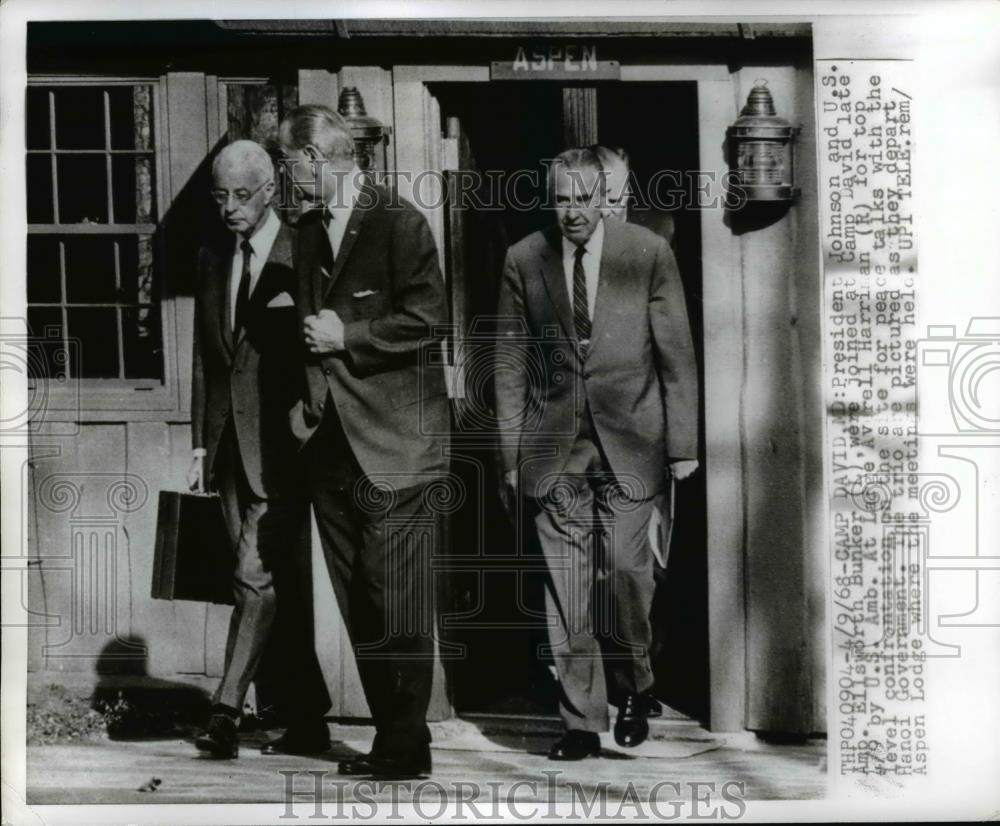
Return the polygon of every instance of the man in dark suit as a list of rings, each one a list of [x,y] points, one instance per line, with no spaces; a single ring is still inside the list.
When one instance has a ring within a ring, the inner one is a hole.
[[[290,667],[295,669],[294,698],[287,690],[279,705],[301,752],[324,750],[328,745],[328,732],[322,717],[330,702],[313,648],[312,621],[308,590],[296,580],[302,565],[294,556],[300,548],[305,511],[296,489],[293,468],[295,448],[287,417],[298,396],[296,316],[293,300],[292,233],[270,208],[275,189],[272,161],[266,151],[253,141],[237,141],[223,148],[213,163],[213,196],[226,230],[200,251],[195,311],[192,417],[194,454],[188,481],[194,489],[213,488],[220,494],[235,556],[233,588],[234,604],[226,646],[224,673],[215,695],[208,727],[196,740],[197,748],[216,758],[237,757],[237,722],[250,681],[263,686],[258,671],[278,620],[281,630],[268,653],[272,675],[288,689]]]
[[[498,355],[500,365],[524,364],[526,369],[499,369],[496,374],[498,419],[507,484],[525,493],[548,570],[546,598],[550,645],[560,682],[560,709],[567,731],[548,753],[552,760],[577,760],[600,752],[599,732],[608,730],[608,699],[620,708],[614,730],[616,743],[631,748],[648,736],[648,693],[652,685],[649,614],[653,591],[653,561],[647,534],[655,497],[664,490],[669,472],[677,478],[690,472],[697,453],[697,392],[694,354],[682,288],[674,259],[665,241],[645,229],[603,217],[604,178],[599,160],[589,149],[562,152],[549,168],[549,188],[558,226],[532,234],[508,250],[501,289]],[[607,659],[613,682],[606,684],[603,659]]]
[[[293,418],[293,427],[301,442],[307,482],[333,587],[355,650],[361,680],[377,731],[370,754],[340,763],[341,774],[404,777],[430,771],[430,735],[426,722],[433,667],[433,621],[430,560],[441,533],[427,490],[447,472],[446,441],[450,417],[443,369],[424,357],[433,328],[446,320],[444,289],[436,248],[425,219],[412,205],[371,184],[353,162],[353,140],[344,119],[323,105],[303,105],[289,113],[279,129],[285,168],[306,208],[298,226],[296,302],[306,349],[306,393]]]

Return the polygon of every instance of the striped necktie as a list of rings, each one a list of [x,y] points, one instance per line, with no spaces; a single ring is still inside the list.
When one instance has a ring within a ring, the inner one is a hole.
[[[583,354],[585,357],[591,334],[591,323],[587,293],[586,276],[583,264],[583,256],[586,252],[584,245],[578,245],[574,255],[573,278],[573,315],[575,332]]]

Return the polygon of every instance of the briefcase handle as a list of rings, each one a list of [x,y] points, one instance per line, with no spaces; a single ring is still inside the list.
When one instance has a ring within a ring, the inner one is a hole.
[[[191,496],[196,496],[204,498],[217,498],[221,495],[216,491],[196,490],[192,489],[176,490],[172,491],[168,489],[164,492],[173,492]]]

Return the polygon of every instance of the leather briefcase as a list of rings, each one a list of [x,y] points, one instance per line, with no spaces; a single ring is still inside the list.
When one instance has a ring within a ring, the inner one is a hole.
[[[233,605],[234,550],[225,523],[219,495],[171,491],[161,491],[159,495],[151,596],[158,599],[185,600]]]

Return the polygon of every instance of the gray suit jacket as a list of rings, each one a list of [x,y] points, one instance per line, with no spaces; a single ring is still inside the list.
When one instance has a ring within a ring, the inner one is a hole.
[[[682,286],[673,254],[664,240],[643,227],[607,219],[591,339],[585,363],[579,358],[575,342],[571,302],[562,265],[561,237],[557,227],[532,234],[508,250],[500,294],[496,394],[504,470],[521,469],[521,488],[530,496],[540,496],[564,468],[588,400],[600,443],[618,480],[642,488],[636,493],[649,497],[665,489],[667,464],[673,460],[698,458],[698,396],[696,364]]]
[[[206,449],[205,468],[209,486],[222,432],[228,418],[232,416],[244,470],[255,496],[271,499],[287,492],[296,448],[288,424],[289,411],[301,395],[301,349],[294,301],[293,231],[282,225],[252,294],[246,330],[234,340],[230,314],[230,292],[233,237],[229,232],[206,244],[200,251],[196,291],[193,360],[192,417],[193,447]]]

